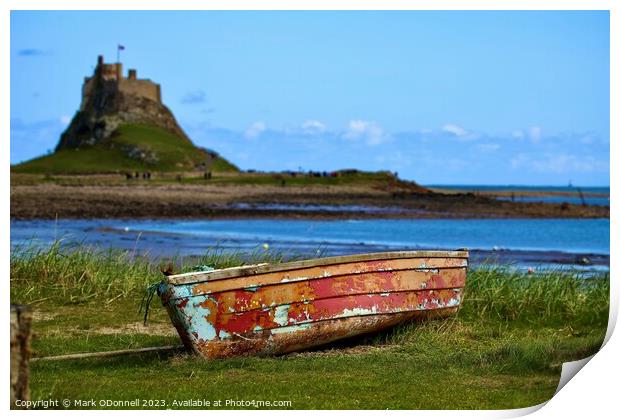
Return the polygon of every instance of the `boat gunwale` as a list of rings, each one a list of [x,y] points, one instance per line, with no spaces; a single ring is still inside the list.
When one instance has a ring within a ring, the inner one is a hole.
[[[359,273],[347,273],[325,276],[321,276],[305,278],[292,279],[285,282],[259,283],[248,286],[241,286],[226,288],[221,290],[211,291],[213,290],[197,293],[193,292],[187,295],[176,296],[167,298],[171,302],[193,297],[208,296],[217,294],[241,291],[254,291],[250,289],[258,288],[262,289],[281,286],[285,284],[291,284],[315,281],[324,281],[332,279],[350,276],[360,276],[379,273],[383,271],[376,270]],[[405,272],[428,273],[434,274],[435,270],[439,271],[458,271],[467,270],[467,265],[461,266],[448,266],[446,267],[440,266],[428,268],[403,268],[390,270],[390,272]],[[185,284],[175,284],[181,286]]]
[[[227,268],[209,271],[201,271],[178,274],[166,276],[166,279],[169,284],[178,285],[198,283],[215,280],[220,280],[276,272],[346,263],[365,262],[398,259],[421,258],[442,258],[469,259],[469,253],[467,250],[445,251],[438,251],[416,250],[414,251],[404,251],[358,254],[331,257],[327,257],[273,264],[269,263],[263,263],[245,266]],[[427,267],[431,269],[435,267]]]

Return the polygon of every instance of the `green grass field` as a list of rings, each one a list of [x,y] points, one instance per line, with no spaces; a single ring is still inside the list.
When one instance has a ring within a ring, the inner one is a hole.
[[[591,355],[599,349],[606,331],[609,302],[609,276],[603,275],[586,279],[572,273],[522,274],[507,267],[488,267],[469,272],[462,309],[451,318],[402,325],[384,333],[324,349],[277,357],[207,361],[184,354],[155,354],[75,361],[41,361],[31,363],[31,393],[33,399],[129,400],[138,399],[165,400],[168,407],[176,400],[196,399],[217,400],[288,400],[295,409],[341,408],[346,409],[505,409],[535,405],[550,399],[557,387],[562,363]],[[41,356],[179,344],[164,309],[156,300],[152,305],[147,326],[142,326],[142,315],[138,310],[146,286],[160,280],[159,263],[143,259],[131,260],[131,253],[115,251],[99,252],[82,248],[69,253],[56,246],[49,251],[17,250],[11,255],[11,303],[30,303],[35,310],[33,356]],[[185,261],[185,269],[198,263],[222,267],[260,261],[280,261],[282,256],[259,251],[250,256],[226,256],[215,250],[201,259]]]
[[[347,186],[396,191],[422,192],[426,189],[413,182],[397,179],[392,173],[384,171],[372,172],[357,171],[352,173],[340,172],[340,176],[311,176],[307,174],[300,174],[293,176],[283,173],[263,173],[233,172],[221,167],[206,180],[203,173],[195,171],[182,172],[182,176],[177,177],[178,172],[156,172],[150,180],[137,179],[127,179],[120,175],[107,175],[103,172],[93,173],[87,176],[78,175],[79,170],[72,174],[65,174],[49,172],[33,172],[26,173],[21,166],[12,168],[11,185],[32,185],[49,184],[75,186],[155,185],[217,185],[222,187],[247,186],[278,186]],[[60,155],[71,159],[70,155],[74,151],[67,151]],[[93,160],[97,156],[93,152]],[[119,162],[124,158],[120,156]],[[91,161],[92,165],[98,165]]]
[[[117,134],[104,143],[78,149],[66,149],[13,166],[11,170],[17,173],[62,174],[80,174],[145,171],[162,172],[190,170],[194,170],[196,165],[208,160],[207,153],[187,141],[165,130],[151,126],[132,124],[120,126]],[[211,170],[219,172],[230,171],[238,171],[236,167],[222,157],[218,157],[212,162]],[[132,158],[127,151],[136,148],[152,153],[157,157],[157,161],[151,161],[138,157]]]
[[[226,185],[282,185],[283,180],[286,185],[353,185],[357,184],[366,185],[377,185],[386,186],[390,184],[404,184],[403,181],[399,181],[390,173],[385,171],[371,172],[357,171],[357,172],[334,176],[317,177],[304,174],[293,177],[289,175],[268,173],[256,174],[243,173],[236,176],[222,176],[213,178],[208,182]],[[205,182],[199,178],[187,178],[182,182],[193,183],[200,183]]]

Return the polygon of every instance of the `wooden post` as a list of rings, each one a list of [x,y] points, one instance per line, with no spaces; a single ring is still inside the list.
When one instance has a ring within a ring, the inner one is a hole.
[[[18,408],[15,403],[18,400],[26,401],[30,399],[29,388],[29,363],[31,350],[30,345],[31,334],[32,312],[28,306],[16,305],[11,305],[10,324],[10,330],[11,340],[10,344],[11,358],[10,374],[11,380],[11,385],[10,389],[11,397],[11,408]]]

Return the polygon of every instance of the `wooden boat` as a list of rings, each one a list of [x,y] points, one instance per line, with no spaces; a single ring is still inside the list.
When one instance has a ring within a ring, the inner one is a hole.
[[[378,331],[415,318],[441,316],[458,311],[466,278],[468,251],[409,251],[366,254],[324,258],[276,264],[263,264],[168,276],[159,286],[158,292],[185,346],[189,349],[210,359],[246,355],[275,355],[310,348],[345,338]]]

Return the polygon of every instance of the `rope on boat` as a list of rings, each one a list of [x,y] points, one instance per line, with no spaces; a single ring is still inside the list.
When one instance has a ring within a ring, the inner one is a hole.
[[[143,308],[144,310],[144,325],[148,324],[147,323],[148,315],[151,303],[155,295],[160,293],[160,287],[164,285],[164,280],[153,283],[146,287],[140,306],[138,313],[142,313]],[[197,265],[192,268],[192,271],[197,272],[207,272],[214,271],[216,268],[206,265]],[[162,274],[167,277],[167,276],[172,274],[173,270],[172,266],[170,263],[167,269],[163,270],[162,268]]]
[[[150,285],[146,288],[139,308],[138,313],[141,313],[144,308],[144,325],[146,325],[150,306],[152,301],[154,297],[158,292],[159,287],[162,282],[160,281]]]
[[[252,341],[251,339],[243,336],[235,332],[232,333],[232,334],[238,337],[248,341]]]
[[[38,357],[29,359],[33,362],[38,361],[54,361],[73,360],[89,358],[104,357],[108,357],[128,355],[152,352],[165,352],[181,350],[185,348],[183,345],[169,345],[171,346],[150,347],[134,349],[130,349],[110,351],[89,353],[83,353]]]

